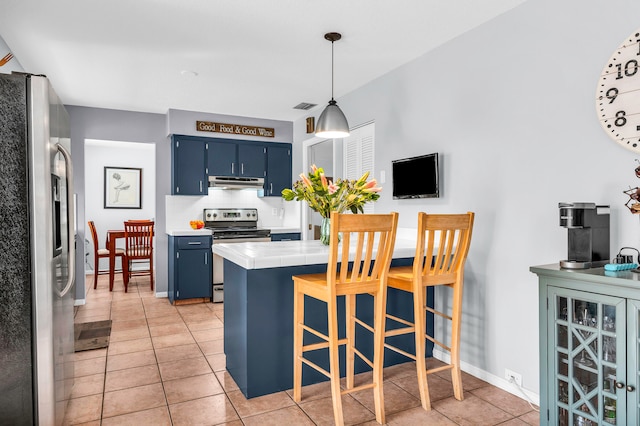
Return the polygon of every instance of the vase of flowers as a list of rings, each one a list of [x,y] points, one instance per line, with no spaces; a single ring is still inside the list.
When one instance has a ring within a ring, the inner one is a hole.
[[[311,209],[319,213],[323,219],[321,230],[321,243],[329,245],[330,225],[330,214],[334,211],[340,213],[350,211],[355,214],[364,212],[363,208],[364,204],[378,200],[381,189],[375,179],[368,180],[369,172],[364,173],[358,180],[351,180],[338,178],[334,183],[326,177],[323,169],[312,165],[310,174],[299,174],[300,179],[294,183],[291,189],[284,189],[281,196],[287,201],[306,201]]]

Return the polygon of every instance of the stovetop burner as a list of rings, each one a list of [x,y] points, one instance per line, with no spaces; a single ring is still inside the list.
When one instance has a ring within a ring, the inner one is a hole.
[[[212,230],[214,239],[251,238],[262,238],[270,236],[270,229],[257,228],[258,218],[257,209],[250,208],[246,209],[232,209],[227,208],[223,209],[204,209],[203,215],[205,222],[205,228]]]

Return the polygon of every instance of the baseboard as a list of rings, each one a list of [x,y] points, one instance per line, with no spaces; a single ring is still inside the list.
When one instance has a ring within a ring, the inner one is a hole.
[[[81,306],[86,304],[86,299],[75,299],[74,304],[74,306]]]
[[[523,396],[523,393],[530,399],[532,403],[538,406],[540,405],[540,395],[523,388],[519,389],[516,385],[504,379],[463,361],[461,361],[460,366],[462,371],[487,382],[492,385],[495,386],[520,398],[526,400]],[[433,349],[433,357],[444,362],[449,363],[450,361],[449,353]]]
[[[156,292],[155,297],[158,298],[168,298],[168,292]]]

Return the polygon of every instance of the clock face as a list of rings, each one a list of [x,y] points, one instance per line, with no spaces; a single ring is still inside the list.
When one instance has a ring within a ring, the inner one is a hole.
[[[596,105],[598,116],[601,124],[608,135],[619,144],[635,152],[640,153],[640,29],[630,35],[616,50],[612,55],[604,69],[598,83]]]

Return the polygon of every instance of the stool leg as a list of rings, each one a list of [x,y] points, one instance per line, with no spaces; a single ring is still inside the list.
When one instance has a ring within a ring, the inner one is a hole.
[[[373,363],[374,403],[377,423],[385,424],[384,396],[383,389],[384,347],[384,340],[386,305],[386,289],[374,296],[374,348]]]
[[[99,268],[99,258],[96,251],[96,253],[94,256],[94,291],[97,287],[97,283]]]
[[[346,388],[351,390],[354,386],[354,369],[355,353],[353,349],[355,344],[355,329],[356,299],[356,295],[345,295],[346,331],[346,337],[347,341],[346,348]]]
[[[334,418],[336,426],[341,426],[344,424],[342,406],[340,384],[340,375],[338,349],[339,349],[338,340],[338,322],[337,301],[334,296],[327,302],[328,320],[329,354],[330,368],[330,376],[332,397],[333,403]]]
[[[426,287],[414,288],[414,313],[416,357],[416,365],[420,396],[422,407],[427,411],[431,410],[430,398],[427,379],[426,354],[426,315],[425,311],[426,301]]]
[[[302,356],[303,336],[303,330],[301,325],[304,321],[304,294],[298,291],[298,287],[297,283],[294,283],[294,353],[293,392],[293,398],[295,402],[301,402],[302,364],[301,358]]]
[[[451,350],[452,380],[454,392],[454,397],[458,400],[463,400],[463,390],[461,373],[460,368],[460,337],[462,302],[462,277],[453,286],[453,299],[451,336]]]

